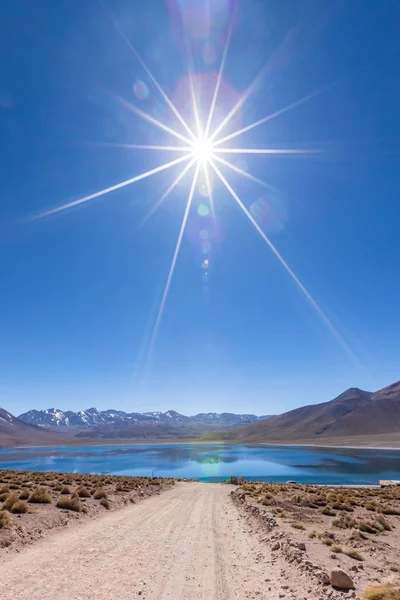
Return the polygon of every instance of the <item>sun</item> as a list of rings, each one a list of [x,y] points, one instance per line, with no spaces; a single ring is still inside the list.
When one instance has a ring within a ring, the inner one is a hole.
[[[195,141],[193,145],[192,152],[193,158],[199,163],[203,164],[211,161],[213,157],[213,148],[214,146],[211,140],[208,136],[199,136]]]
[[[127,37],[121,32],[118,26],[114,23],[116,29],[133,53],[147,75],[149,80],[164,100],[178,122],[180,130],[176,129],[172,121],[163,122],[116,94],[115,98],[121,106],[149,124],[172,136],[175,142],[170,145],[154,145],[131,143],[98,143],[102,145],[166,153],[171,160],[157,167],[68,203],[38,214],[32,220],[40,219],[51,216],[95,199],[167,170],[179,164],[185,163],[181,171],[143,219],[142,224],[153,214],[173,191],[181,180],[192,170],[193,175],[172,260],[150,342],[148,356],[151,353],[164,309],[185,230],[198,184],[199,176],[204,178],[204,185],[210,201],[211,212],[215,220],[214,192],[211,177],[219,180],[286,271],[324,324],[350,356],[354,358],[351,350],[325,313],[280,253],[222,171],[228,170],[269,190],[278,191],[267,182],[254,176],[247,168],[241,169],[234,159],[240,155],[276,157],[313,154],[319,150],[305,149],[262,147],[240,147],[230,144],[232,140],[239,140],[242,136],[306,102],[325,91],[326,86],[307,95],[231,133],[226,132],[227,127],[258,85],[258,76],[252,81],[247,89],[229,112],[224,113],[222,120],[216,127],[214,120],[226,60],[230,43],[234,20],[232,15],[214,91],[206,120],[202,121],[197,98],[196,81],[189,66],[188,77],[195,128],[191,128]]]

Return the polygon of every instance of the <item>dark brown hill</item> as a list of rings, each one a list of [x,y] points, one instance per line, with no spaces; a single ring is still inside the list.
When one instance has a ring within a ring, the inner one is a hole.
[[[225,432],[222,438],[234,441],[274,442],[293,443],[300,442],[323,443],[327,439],[389,434],[399,434],[400,441],[400,381],[373,393],[354,388],[349,389],[331,401],[302,407],[257,423],[231,431]]]

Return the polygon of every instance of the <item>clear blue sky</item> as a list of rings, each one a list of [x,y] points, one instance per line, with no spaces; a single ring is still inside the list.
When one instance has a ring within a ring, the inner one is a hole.
[[[280,190],[276,193],[225,169],[237,193],[330,320],[357,360],[338,342],[226,190],[215,182],[216,234],[209,216],[200,216],[199,204],[209,202],[196,191],[158,334],[150,357],[149,345],[191,183],[186,177],[144,226],[138,224],[181,170],[179,166],[71,209],[36,221],[30,218],[175,159],[175,154],[105,146],[99,143],[175,144],[175,140],[117,102],[116,95],[185,133],[118,30],[135,46],[167,93],[189,114],[179,95],[187,70],[183,26],[192,47],[195,84],[208,88],[218,69],[233,8],[230,0],[153,0],[146,2],[131,0],[71,0],[67,2],[14,0],[1,6],[0,140],[0,405],[18,414],[30,408],[118,408],[138,411],[175,409],[189,415],[203,410],[277,413],[304,404],[328,400],[351,385],[374,390],[400,378],[399,188],[400,80],[399,2],[387,0],[285,1],[241,0],[235,17],[218,108],[224,115],[257,74],[261,74],[234,124],[244,127],[328,85],[325,91],[243,135],[235,144],[244,147],[319,148],[319,155],[296,157],[249,156],[236,165]],[[201,264],[209,259],[207,275]]]

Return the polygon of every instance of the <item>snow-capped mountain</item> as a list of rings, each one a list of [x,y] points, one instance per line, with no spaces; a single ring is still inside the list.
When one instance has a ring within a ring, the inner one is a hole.
[[[225,429],[247,425],[268,417],[260,417],[251,414],[215,413],[200,413],[194,416],[186,416],[172,410],[165,412],[128,413],[123,411],[113,410],[100,411],[95,408],[77,412],[65,411],[54,408],[44,410],[32,410],[21,415],[19,419],[29,424],[52,429],[82,429],[95,428],[101,426],[136,426],[155,425],[159,427],[163,425],[177,427],[186,427],[204,430],[213,429]]]
[[[37,445],[61,442],[65,438],[69,438],[69,436],[55,433],[48,429],[44,430],[31,424],[24,422],[0,407],[0,447],[20,445]]]

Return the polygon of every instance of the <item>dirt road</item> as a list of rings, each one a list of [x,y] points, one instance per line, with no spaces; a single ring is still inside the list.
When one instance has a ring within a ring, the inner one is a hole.
[[[44,540],[18,554],[5,556],[0,565],[0,599],[7,600],[125,600],[139,598],[148,600],[163,599],[179,600],[248,599],[252,598],[273,600],[279,597],[282,582],[277,564],[271,564],[266,546],[258,543],[258,535],[250,535],[248,527],[229,498],[230,486],[215,484],[188,483],[176,485],[173,489],[128,508],[107,514],[103,518],[54,533]]]

